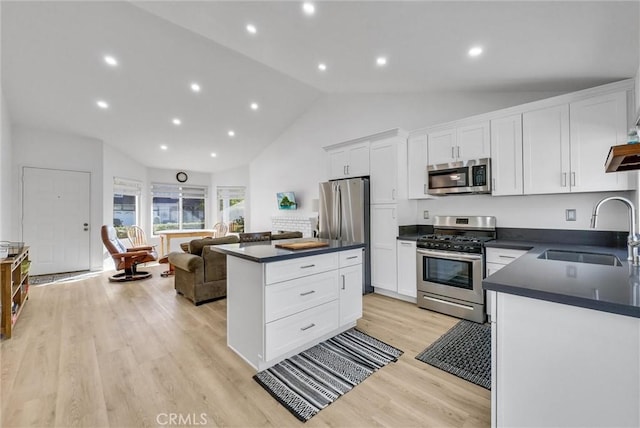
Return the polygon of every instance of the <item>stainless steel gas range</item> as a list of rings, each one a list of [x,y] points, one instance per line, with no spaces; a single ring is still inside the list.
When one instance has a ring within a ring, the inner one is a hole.
[[[419,307],[435,311],[481,323],[485,321],[485,299],[482,283],[484,272],[484,242],[496,239],[496,217],[475,216],[467,217],[445,216],[434,216],[434,234],[420,237],[417,241],[417,302]]]

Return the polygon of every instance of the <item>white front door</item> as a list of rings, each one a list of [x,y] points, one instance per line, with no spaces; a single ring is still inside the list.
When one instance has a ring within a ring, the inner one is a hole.
[[[90,173],[86,172],[24,167],[23,174],[22,234],[25,245],[30,246],[30,258],[32,262],[30,270],[31,275],[88,270],[90,266]]]

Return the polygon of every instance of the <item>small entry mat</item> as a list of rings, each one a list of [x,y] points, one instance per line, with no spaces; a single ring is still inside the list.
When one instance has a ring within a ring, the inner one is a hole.
[[[488,389],[491,390],[491,326],[468,321],[462,320],[414,358]]]

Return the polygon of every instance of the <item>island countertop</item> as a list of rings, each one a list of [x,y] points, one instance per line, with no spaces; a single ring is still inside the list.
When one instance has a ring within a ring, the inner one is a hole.
[[[620,248],[558,244],[554,243],[491,241],[486,247],[521,248],[530,251],[482,281],[484,289],[597,310],[622,315],[640,318],[640,267],[633,267],[627,260],[627,250]],[[622,266],[608,266],[592,264],[541,259],[537,258],[548,249],[614,254],[622,261]]]
[[[323,239],[315,238],[302,238],[298,239],[293,239],[257,242],[216,245],[209,247],[213,250],[231,256],[233,256],[259,263],[266,263],[290,259],[360,248],[365,248],[365,243]],[[275,244],[292,243],[297,242],[322,242],[328,244],[327,246],[308,249],[291,250],[276,247]]]

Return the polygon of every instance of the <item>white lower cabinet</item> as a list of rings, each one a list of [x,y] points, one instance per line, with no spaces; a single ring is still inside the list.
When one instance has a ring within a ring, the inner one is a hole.
[[[363,249],[359,248],[268,263],[259,263],[232,256],[227,256],[227,338],[229,346],[257,370],[263,370],[334,335],[353,327],[362,314],[363,264]]]
[[[362,317],[362,295],[363,273],[363,268],[362,264],[340,268],[339,273],[339,287],[340,299],[339,297],[340,306],[339,325],[342,326],[355,322]]]
[[[492,313],[492,370],[491,377],[492,427],[640,427],[640,319],[632,317],[497,292],[489,294],[495,303]]]
[[[486,250],[486,275],[487,277],[498,271],[507,265],[528,252],[528,249],[518,250],[520,249],[512,249],[492,247],[488,247]]]
[[[398,288],[398,292],[399,294],[415,298],[417,297],[417,271],[416,242],[407,240],[398,240],[397,244]]]

